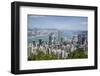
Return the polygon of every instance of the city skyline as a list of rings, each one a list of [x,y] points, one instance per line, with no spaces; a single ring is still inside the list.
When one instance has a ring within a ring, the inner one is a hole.
[[[87,27],[88,19],[87,17],[71,16],[44,16],[28,15],[28,34],[27,32],[28,39],[28,43],[27,47],[28,51],[28,58],[27,58],[29,61],[34,60],[50,60],[67,59],[75,59],[80,58],[78,59],[84,58],[88,58],[88,36],[87,31],[88,33]]]
[[[88,18],[86,17],[72,16],[49,16],[35,15],[28,15],[28,28],[36,28],[47,29],[51,29],[66,30],[76,30],[87,31],[88,29],[87,30],[88,22]]]

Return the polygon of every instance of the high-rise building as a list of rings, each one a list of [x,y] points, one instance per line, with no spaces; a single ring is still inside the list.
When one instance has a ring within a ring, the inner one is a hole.
[[[28,56],[30,56],[32,52],[32,48],[33,50],[32,45],[31,43],[30,43],[28,43]]]
[[[49,36],[49,45],[53,44],[52,43],[52,33],[50,33]]]
[[[34,41],[32,41],[34,47],[35,45],[36,47],[36,42]]]
[[[58,31],[58,41],[60,44],[62,36],[62,32],[60,31]]]
[[[78,34],[78,42],[80,46],[82,43],[82,35],[80,34]]]

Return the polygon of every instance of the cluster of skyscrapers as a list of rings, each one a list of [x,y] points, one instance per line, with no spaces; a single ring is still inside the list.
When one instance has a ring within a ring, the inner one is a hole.
[[[32,37],[31,38],[31,39],[28,43],[28,56],[30,56],[32,54],[36,55],[38,52],[36,51],[41,51],[45,54],[52,54],[52,53],[56,55],[58,58],[58,59],[62,58],[65,59],[67,58],[69,53],[74,51],[78,49],[78,48],[82,48],[87,55],[88,45],[87,31],[82,31],[78,32],[70,38],[66,38],[68,37],[63,35],[63,31],[59,30],[49,30],[51,29],[47,30],[43,30],[42,28],[42,31],[35,29],[35,30],[28,33],[28,36]]]

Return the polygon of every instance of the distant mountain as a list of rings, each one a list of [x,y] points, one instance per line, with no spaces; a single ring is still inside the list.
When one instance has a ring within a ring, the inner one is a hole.
[[[45,31],[43,30],[48,31],[59,31],[57,29],[53,28],[28,28],[28,31],[37,31],[35,30],[40,31]]]

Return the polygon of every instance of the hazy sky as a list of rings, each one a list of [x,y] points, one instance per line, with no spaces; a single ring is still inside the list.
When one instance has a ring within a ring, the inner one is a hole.
[[[86,17],[72,16],[47,16],[33,15],[29,15],[27,16],[28,18],[28,28],[54,28],[58,29],[71,30],[87,30],[88,28],[88,18]]]

